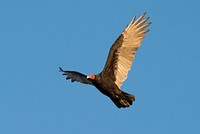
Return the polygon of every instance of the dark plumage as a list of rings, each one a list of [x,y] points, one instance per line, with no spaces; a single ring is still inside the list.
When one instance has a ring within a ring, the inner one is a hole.
[[[133,19],[114,43],[110,49],[108,57],[104,68],[102,72],[98,74],[94,75],[92,74],[87,76],[78,72],[74,71],[64,71],[61,67],[59,68],[62,73],[63,71],[63,75],[66,75],[66,80],[71,79],[72,82],[77,81],[75,82],[80,82],[85,84],[89,84],[94,86],[102,93],[110,98],[118,108],[124,107],[129,107],[135,99],[136,98],[132,95],[120,90],[120,88],[125,79],[127,78],[128,72],[131,68],[132,63],[134,59],[136,51],[141,44],[141,42],[144,38],[144,35],[150,31],[145,29],[152,23],[146,23],[149,18],[149,17],[144,19],[145,13],[144,14],[140,16],[137,20],[135,20],[136,16]]]
[[[87,76],[78,72],[74,71],[65,71],[60,67],[59,66],[60,71],[65,73],[62,74],[65,75],[66,75],[66,80],[71,79],[71,82],[76,82],[74,81],[79,82],[80,82],[84,84],[92,84],[92,81],[88,79],[87,80]]]

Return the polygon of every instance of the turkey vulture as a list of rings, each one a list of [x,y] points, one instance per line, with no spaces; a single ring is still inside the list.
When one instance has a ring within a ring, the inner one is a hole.
[[[127,77],[128,73],[130,69],[135,56],[135,54],[138,48],[141,44],[141,42],[144,38],[144,35],[150,31],[145,29],[151,24],[151,22],[147,23],[146,22],[148,21],[149,17],[145,18],[144,17],[146,13],[143,13],[136,21],[136,17],[134,17],[130,23],[121,34],[114,43],[110,49],[108,57],[104,68],[102,72],[98,74],[91,74],[87,76],[78,72],[74,71],[66,71],[59,67],[60,71],[63,72],[63,75],[66,75],[66,80],[71,79],[71,82],[80,82],[84,84],[89,84],[94,86],[103,94],[109,97],[118,108],[124,107],[129,107],[135,99],[134,95],[129,94],[119,89],[124,81]]]

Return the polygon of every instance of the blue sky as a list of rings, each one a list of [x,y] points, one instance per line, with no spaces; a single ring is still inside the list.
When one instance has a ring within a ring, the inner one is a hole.
[[[78,134],[82,133],[87,134],[108,134],[113,133],[117,134],[126,133],[149,134],[186,134],[190,133],[195,134],[200,134],[200,109],[199,105],[200,99],[200,83],[199,79],[200,73],[200,55],[199,51],[200,47],[199,35],[200,27],[199,9],[200,1],[198,0],[189,1],[183,0],[153,1],[137,0],[139,1],[100,0],[36,0],[32,1],[20,0],[17,1],[12,0],[0,1],[0,84],[0,134]],[[146,11],[152,22],[151,30],[147,35],[136,55],[136,58],[127,79],[122,86],[123,90],[136,96],[136,100],[130,108],[124,109],[118,109],[107,97],[103,95],[92,86],[84,85],[77,83],[71,83],[64,78],[57,70],[60,65],[63,69],[79,71],[86,74],[93,73],[99,73],[102,69],[105,63],[109,49],[114,41],[118,37],[134,15],[139,16]]]

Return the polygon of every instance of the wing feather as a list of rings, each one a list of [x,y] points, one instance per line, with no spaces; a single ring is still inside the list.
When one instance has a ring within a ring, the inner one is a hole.
[[[146,13],[143,14],[137,19],[137,21],[135,15],[134,17],[130,23],[125,29],[122,33],[114,43],[110,49],[108,57],[104,68],[102,72],[100,73],[102,74],[106,77],[107,76],[111,78],[119,88],[120,88],[122,84],[127,77],[129,70],[131,69],[132,63],[135,57],[135,54],[141,44],[141,42],[144,38],[145,34],[149,32],[150,31],[145,29],[152,23],[146,23],[149,19],[149,17],[143,19]]]
[[[59,68],[62,73],[63,71],[63,75],[67,75],[66,76],[67,81],[69,79],[71,79],[71,82],[76,82],[74,81],[79,82],[80,82],[84,84],[89,84],[93,85],[91,80],[87,79],[87,76],[78,72],[74,71],[64,71],[60,66]]]

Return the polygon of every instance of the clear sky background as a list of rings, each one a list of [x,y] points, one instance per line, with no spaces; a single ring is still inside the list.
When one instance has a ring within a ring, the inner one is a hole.
[[[32,1],[22,0],[5,0],[0,2],[0,134],[123,134],[200,134],[200,128],[200,47],[200,16],[200,0],[195,0],[191,1],[185,0],[161,0],[157,1],[143,0],[49,0],[36,0]],[[137,52],[135,60],[127,78],[122,87],[123,90],[136,96],[136,100],[130,108],[123,109],[119,109],[105,96],[92,86],[66,81],[58,70],[59,65],[64,68],[62,69],[79,71],[85,74],[94,73],[99,73],[103,68],[110,48],[112,44],[130,21],[134,15],[140,16],[145,11],[153,23],[150,27],[151,31],[146,35],[142,45]]]

